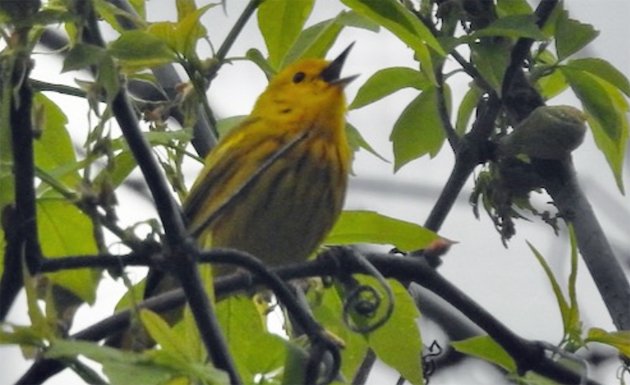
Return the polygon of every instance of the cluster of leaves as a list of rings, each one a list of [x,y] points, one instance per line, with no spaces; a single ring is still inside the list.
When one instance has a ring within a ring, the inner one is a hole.
[[[362,108],[406,87],[419,93],[404,109],[391,131],[395,170],[424,155],[435,156],[446,141],[469,134],[471,117],[480,110],[488,94],[500,94],[516,39],[533,39],[536,43],[527,60],[527,78],[547,101],[570,87],[583,105],[592,134],[611,167],[621,190],[621,169],[628,131],[626,96],[630,96],[630,82],[618,71],[602,59],[570,59],[598,34],[591,26],[575,21],[558,5],[542,30],[526,1],[499,1],[476,13],[457,1],[437,2],[422,0],[419,5],[391,0],[341,0],[348,9],[333,18],[305,27],[316,0],[253,0],[249,6],[257,6],[258,23],[268,53],[252,48],[244,55],[269,76],[301,57],[325,57],[345,27],[375,30],[382,26],[411,48],[418,62],[417,68],[395,67],[378,71],[363,84],[348,108]],[[97,123],[88,120],[82,157],[75,153],[63,110],[41,93],[35,94],[34,123],[41,131],[34,142],[37,174],[37,225],[43,254],[48,258],[109,253],[111,243],[103,237],[107,232],[134,252],[148,240],[137,235],[135,226],[121,227],[116,218],[116,192],[138,166],[124,140],[110,128],[111,102],[117,93],[135,84],[150,85],[162,98],[147,100],[135,94],[133,101],[147,122],[145,134],[174,190],[182,197],[186,194],[181,168],[196,122],[206,119],[219,137],[240,121],[238,116],[216,121],[205,94],[221,65],[227,60],[227,49],[240,30],[238,24],[212,58],[199,57],[198,43],[213,36],[199,20],[208,12],[221,11],[214,3],[197,8],[194,0],[176,0],[177,21],[147,22],[144,0],[133,0],[126,11],[105,0],[93,0],[91,8],[72,1],[50,0],[39,12],[19,21],[32,26],[29,37],[34,45],[48,24],[62,23],[69,38],[62,71],[92,70],[95,80],[79,82],[80,89],[33,82],[32,87],[68,93],[86,98]],[[91,268],[45,274],[45,279],[24,274],[31,326],[2,325],[0,343],[19,344],[27,355],[63,360],[88,382],[104,381],[80,360],[84,358],[100,363],[110,383],[228,383],[225,374],[206,364],[208,358],[188,307],[179,323],[170,326],[161,316],[148,310],[134,311],[135,319],[160,347],[135,354],[90,343],[63,339],[67,330],[58,328],[61,318],[69,325],[73,316],[58,289],[75,297],[71,309],[78,303],[94,304],[102,272]],[[395,308],[382,328],[359,334],[344,321],[345,288],[341,285],[311,287],[306,296],[314,315],[325,328],[343,340],[341,376],[353,379],[369,349],[413,384],[423,384],[422,341],[416,322],[419,314],[412,299],[401,283],[391,280]],[[246,382],[293,383],[302,378],[307,357],[306,342],[299,338],[288,340],[270,333],[266,327],[267,304],[238,296],[218,302],[217,314],[239,371]],[[362,243],[394,245],[402,250],[422,250],[438,238],[436,234],[420,226],[366,211],[345,211],[325,242],[338,245]],[[575,273],[571,278],[568,304],[538,252],[534,251],[548,273],[563,316],[568,350],[574,350],[591,341],[607,343],[627,354],[627,335],[591,329],[583,339],[575,297]],[[12,89],[4,85],[0,139],[0,211],[13,204],[14,181],[7,115]],[[513,359],[491,337],[481,337],[452,344],[460,352],[488,360],[515,375],[519,371]],[[91,11],[116,32],[118,37],[103,47],[85,39],[85,30],[90,28]],[[463,72],[472,79],[451,127],[450,75]],[[164,88],[151,69],[173,63],[183,68],[188,79],[173,90]],[[491,139],[500,138],[515,122],[508,111],[501,111]],[[374,152],[355,127],[347,125],[352,148]],[[450,54],[463,68],[444,75],[445,59]],[[355,324],[369,323],[385,311],[380,308],[363,319],[353,314]],[[18,47],[8,44],[0,59],[7,64]],[[116,309],[132,308],[141,298],[128,296]],[[509,193],[500,210],[510,210],[506,217],[516,216]],[[180,127],[165,122],[174,110],[181,114]],[[159,227],[151,222],[150,241],[159,242]],[[376,286],[370,277],[357,276],[358,283]],[[0,235],[0,261],[4,260],[5,236]],[[3,22],[16,24],[15,15],[5,14]],[[458,49],[470,52],[470,62],[464,60]],[[537,383],[532,374],[524,382]],[[11,84],[5,73],[1,84]],[[485,199],[483,204],[494,205],[493,199]],[[45,313],[37,299],[44,299]],[[548,48],[553,40],[556,54]]]

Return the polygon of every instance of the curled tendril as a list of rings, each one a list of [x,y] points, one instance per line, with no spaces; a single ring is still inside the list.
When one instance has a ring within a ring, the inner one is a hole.
[[[422,363],[423,373],[425,381],[425,385],[428,385],[430,381],[430,378],[435,371],[436,367],[435,358],[439,356],[443,353],[443,349],[435,339],[429,346],[425,348],[427,353],[422,355]]]
[[[343,310],[343,315],[344,323],[352,330],[359,333],[368,333],[377,329],[390,319],[394,309],[394,296],[391,288],[379,271],[364,258],[362,256],[354,254],[354,256],[366,272],[375,278],[382,288],[385,293],[387,299],[385,312],[381,317],[374,319],[383,303],[382,293],[374,287],[359,284],[355,279],[351,278],[345,281],[346,286],[351,289],[344,301]],[[357,324],[356,319],[365,320],[365,323]]]
[[[623,360],[622,358],[623,364],[618,368],[616,376],[620,381],[620,384],[625,384],[625,380],[624,380],[627,375],[630,375],[630,368],[628,360],[624,358]]]

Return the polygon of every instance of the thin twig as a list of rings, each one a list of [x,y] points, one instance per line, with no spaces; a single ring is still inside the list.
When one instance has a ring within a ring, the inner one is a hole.
[[[210,68],[206,74],[206,79],[212,79],[223,64],[228,52],[237,38],[240,34],[245,25],[262,1],[263,0],[250,0],[230,31],[222,44],[219,48],[214,58],[216,61],[213,67]]]

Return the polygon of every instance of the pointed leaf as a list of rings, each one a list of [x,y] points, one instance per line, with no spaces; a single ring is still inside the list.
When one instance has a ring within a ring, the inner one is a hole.
[[[527,244],[546,274],[549,281],[552,287],[561,315],[563,322],[564,329],[565,333],[568,333],[568,329],[570,316],[570,307],[566,300],[559,284],[549,265],[547,263],[545,259],[533,245],[527,242]]]
[[[421,357],[423,348],[418,321],[420,314],[414,302],[406,288],[399,282],[394,280],[388,280],[394,295],[395,304],[393,313],[385,324],[368,335],[367,339],[370,347],[374,350],[378,358],[399,372],[406,380],[415,385],[419,385],[424,383]]]
[[[314,0],[303,0],[299,1],[287,0],[266,0],[258,7],[258,25],[265,41],[268,52],[270,64],[276,69],[278,69],[289,49],[295,42],[312,10],[314,4]]]
[[[483,93],[481,89],[473,84],[466,93],[463,98],[458,109],[455,129],[458,134],[461,135],[465,134],[467,127],[473,112],[476,108],[479,100]]]
[[[497,13],[501,16],[507,15],[526,14],[533,14],[533,9],[526,0],[497,0]]]
[[[435,84],[435,80],[433,70],[433,66],[428,48],[429,46],[440,55],[446,55],[439,42],[427,27],[401,3],[395,0],[342,0],[343,3],[358,13],[368,17],[389,30],[401,40],[414,50],[426,76]]]
[[[519,37],[530,38],[536,40],[545,40],[545,36],[541,32],[536,23],[537,17],[531,14],[517,14],[503,17],[498,19],[486,27],[471,34],[467,39],[470,38],[472,42],[480,37],[497,36],[505,36],[515,38],[521,38]]]
[[[333,18],[321,22],[307,28],[300,34],[295,42],[288,51],[282,62],[281,67],[285,66],[292,63],[301,58],[323,58],[335,41],[344,26],[337,22],[337,18]]]
[[[610,63],[600,58],[584,58],[580,59],[571,60],[566,63],[566,67],[583,71],[595,76],[603,80],[620,89],[625,95],[630,97],[630,83],[627,77]]]
[[[619,189],[623,192],[622,168],[628,136],[628,122],[627,113],[629,109],[627,101],[618,88],[587,72],[562,66],[561,69],[572,89],[580,100],[587,115],[587,119],[597,145],[604,154],[613,172]]]
[[[497,365],[511,373],[516,372],[516,364],[512,357],[497,343],[490,336],[477,336],[464,340],[451,342],[451,344],[455,350],[468,355],[479,358]]]
[[[437,103],[437,92],[435,88],[429,88],[423,92],[411,102],[404,110],[396,122],[390,136],[393,146],[395,159],[394,170],[399,170],[402,166],[411,161],[425,155],[435,156],[439,151],[444,141],[445,137]]]
[[[76,187],[81,181],[81,179],[76,169],[68,166],[77,164],[77,162],[72,141],[66,127],[68,121],[66,116],[60,108],[51,100],[41,93],[35,94],[35,109],[39,118],[39,123],[43,133],[34,141],[34,151],[35,163],[38,168],[48,172],[59,170],[63,167],[66,172],[53,174],[63,183],[72,188]]]
[[[239,125],[249,116],[246,115],[238,115],[218,120],[216,124],[218,133],[220,137],[224,136],[231,131],[231,130]]]
[[[590,328],[586,340],[588,342],[598,342],[612,346],[619,350],[619,352],[626,356],[626,357],[630,357],[630,331],[622,331],[606,332],[605,330],[598,328]]]
[[[63,199],[38,199],[37,204],[37,222],[41,245],[44,255],[51,258],[78,255],[95,255],[98,251],[93,233],[93,228],[91,220],[75,206],[71,203]],[[78,270],[63,271],[49,274],[51,281],[69,290],[83,300],[91,304],[95,301],[95,293],[100,273],[87,269],[76,269]]]
[[[561,61],[581,49],[597,37],[599,33],[592,25],[580,22],[569,18],[567,10],[565,10],[559,14],[556,23],[556,29],[555,42],[558,59]]]
[[[81,43],[73,46],[68,52],[64,58],[62,72],[84,69],[92,65],[98,64],[106,54],[105,49],[94,45]]]
[[[570,308],[567,320],[566,331],[572,339],[578,341],[581,339],[582,329],[582,325],[580,319],[579,306],[577,300],[576,285],[577,281],[578,261],[578,249],[576,235],[573,226],[569,227],[571,254],[571,267],[568,285],[568,292]]]
[[[566,79],[561,71],[556,69],[551,73],[540,78],[536,80],[536,89],[540,92],[542,97],[546,100],[548,100],[558,95],[567,89],[569,85]]]
[[[324,243],[333,245],[363,243],[382,244],[393,245],[403,250],[415,250],[424,248],[433,241],[439,238],[437,234],[419,225],[385,216],[371,211],[343,211],[338,220],[326,239]]]
[[[206,11],[219,4],[208,4],[198,9],[193,10],[194,2],[192,2],[192,6],[188,6],[189,10],[182,10],[182,12],[176,26],[177,52],[179,52],[186,57],[194,57],[196,50],[196,42],[207,35],[207,31],[200,21],[201,18]]]
[[[153,340],[161,346],[163,350],[173,353],[179,356],[184,360],[193,360],[194,357],[189,356],[189,352],[184,343],[171,328],[167,322],[158,315],[158,314],[147,309],[141,309],[139,315],[143,325]]]
[[[352,11],[343,11],[334,18],[322,21],[303,30],[284,58],[282,66],[285,66],[301,58],[323,58],[329,50],[336,40],[339,34],[344,27],[349,26],[366,29],[374,31],[378,31],[379,26],[367,18]]]
[[[375,73],[361,86],[354,99],[348,108],[351,109],[357,109],[381,99],[403,88],[410,87],[420,90],[428,87],[430,83],[422,73],[411,68],[403,67],[391,67],[380,70]]]
[[[266,374],[274,372],[284,363],[287,353],[285,344],[278,338],[267,332],[264,324],[264,320],[251,298],[239,296],[220,301],[217,305],[217,314],[224,334],[227,340],[239,371],[246,382],[252,381],[255,374]]]
[[[356,152],[360,149],[363,149],[385,162],[389,163],[389,161],[375,151],[367,141],[363,137],[358,130],[358,129],[349,123],[346,123],[346,132],[348,140],[348,143],[351,149]]]
[[[149,68],[173,62],[176,58],[174,51],[170,49],[165,41],[147,32],[138,30],[133,30],[122,33],[119,38],[110,44],[108,49],[111,54],[122,61],[124,65],[132,69],[139,68]]]
[[[478,70],[486,81],[491,84],[496,91],[500,91],[502,86],[503,78],[507,67],[510,61],[511,45],[505,44],[489,43],[485,41],[470,45],[472,60]]]
[[[368,344],[363,336],[351,331],[347,326],[342,318],[343,310],[343,302],[339,292],[334,287],[317,290],[308,290],[306,294],[309,301],[309,307],[312,311],[316,319],[326,330],[331,332],[345,342],[345,348],[341,350],[341,372],[345,378],[353,378],[364,358],[368,348]]]

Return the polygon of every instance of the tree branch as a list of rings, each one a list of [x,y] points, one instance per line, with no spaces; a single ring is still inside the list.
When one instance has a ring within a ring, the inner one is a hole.
[[[618,330],[630,330],[630,288],[624,270],[609,244],[607,238],[598,221],[587,198],[584,194],[578,181],[572,161],[570,159],[563,161],[550,161],[536,160],[533,164],[536,171],[543,179],[545,188],[552,198],[562,217],[569,223],[573,225],[579,249],[582,256],[611,316],[614,323]]]
[[[196,257],[197,249],[188,238],[181,213],[172,196],[169,188],[163,176],[147,142],[140,129],[137,118],[127,96],[125,89],[121,88],[112,100],[112,109],[116,119],[141,170],[153,197],[165,234],[167,256],[167,261],[182,285],[205,347],[216,367],[224,370],[228,373],[233,384],[238,384],[242,383],[241,379],[230,354],[225,339],[220,330],[218,321],[214,312],[214,308],[204,289],[196,263]],[[105,44],[100,34],[94,13],[92,9],[88,16],[88,24],[84,32],[86,41],[104,48]]]
[[[523,339],[506,327],[459,289],[444,278],[424,260],[420,258],[405,258],[387,254],[372,253],[364,256],[386,277],[400,280],[412,281],[426,288],[443,299],[485,331],[507,351],[517,364],[519,372],[523,374],[530,370],[561,383],[576,384],[582,380],[581,376],[564,366],[545,356],[545,349],[541,344]],[[286,280],[314,276],[335,276],[339,271],[345,274],[365,271],[364,267],[353,259],[339,253],[313,261],[271,269],[280,277]],[[124,311],[110,317],[75,334],[71,338],[93,341],[99,341],[128,326],[131,311]],[[215,292],[219,298],[235,293],[252,290],[269,280],[247,273],[238,273],[228,276],[218,278],[215,282]],[[63,369],[63,363],[51,360],[43,360],[35,362],[26,374],[19,380],[18,384],[38,384]],[[141,302],[138,306],[160,312],[183,305],[185,298],[182,289],[176,289]],[[243,258],[243,253],[230,250],[212,250],[201,254],[201,261],[206,262],[222,263]],[[597,385],[596,381],[588,380],[586,384]]]
[[[35,273],[38,269],[42,257],[38,234],[36,208],[36,199],[34,187],[35,169],[34,164],[33,141],[35,133],[32,120],[32,109],[33,93],[27,80],[31,69],[28,35],[30,28],[18,28],[14,33],[16,44],[13,48],[15,57],[9,59],[9,73],[3,80],[9,83],[3,85],[3,102],[9,104],[9,120],[13,161],[14,195],[15,207],[7,212],[7,216],[11,216],[17,226],[6,233],[8,236],[4,259],[4,272],[0,281],[0,320],[4,320],[15,298],[23,283],[22,270],[24,262],[31,273]]]

